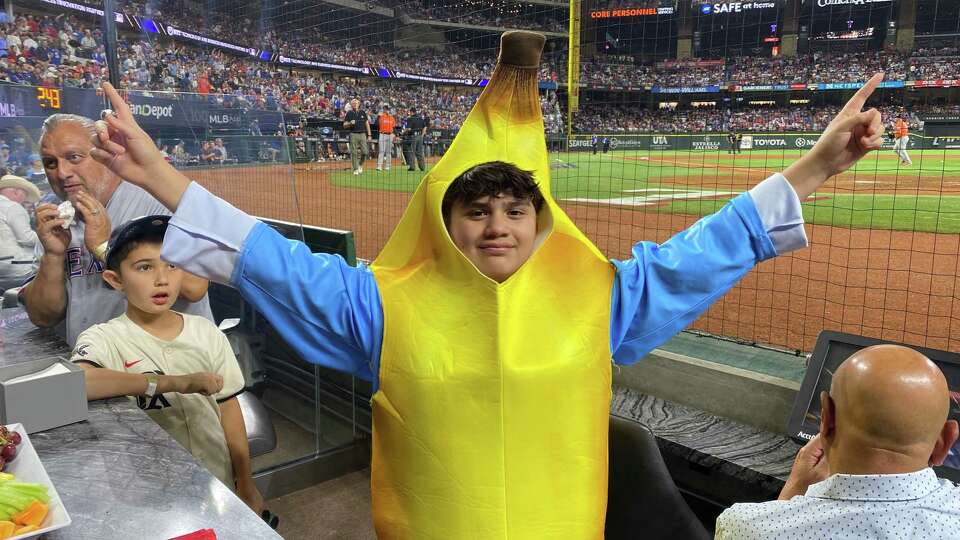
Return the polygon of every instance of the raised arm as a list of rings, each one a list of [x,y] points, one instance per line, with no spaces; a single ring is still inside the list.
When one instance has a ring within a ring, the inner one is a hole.
[[[165,160],[151,138],[137,123],[129,107],[114,87],[105,81],[101,86],[112,107],[112,112],[105,115],[103,120],[96,123],[98,139],[96,148],[91,151],[92,156],[122,178],[146,190],[172,212],[176,211],[178,204],[191,181]]]
[[[783,174],[790,182],[801,200],[805,199],[831,177],[846,171],[869,152],[880,148],[884,131],[880,112],[873,108],[861,112],[867,100],[883,79],[883,73],[877,73],[859,89],[827,127],[813,148],[806,154],[787,168]]]
[[[167,230],[161,257],[197,276],[233,286],[263,315],[306,360],[370,379],[374,379],[382,332],[382,312],[375,283],[369,270],[350,267],[340,257],[313,255],[303,243],[287,241],[272,229],[195,184],[165,161],[150,138],[137,124],[127,105],[113,87],[104,82],[103,89],[115,110],[98,127],[98,148],[91,154],[124,179],[145,189],[174,213]]]
[[[830,124],[813,149],[784,171],[783,175],[774,175],[730,203],[716,213],[706,217],[661,245],[650,242],[640,242],[634,246],[631,260],[613,262],[618,270],[612,298],[611,323],[611,350],[617,363],[631,363],[638,360],[691,323],[760,261],[806,245],[800,201],[814,192],[829,178],[846,170],[870,151],[879,147],[884,132],[877,110],[859,111],[883,77],[878,73],[859,90]]]

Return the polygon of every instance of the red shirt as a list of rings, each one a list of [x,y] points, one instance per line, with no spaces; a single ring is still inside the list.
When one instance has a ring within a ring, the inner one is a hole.
[[[205,75],[200,77],[199,76],[197,87],[198,93],[203,94],[207,94],[211,91],[211,86],[208,79]]]

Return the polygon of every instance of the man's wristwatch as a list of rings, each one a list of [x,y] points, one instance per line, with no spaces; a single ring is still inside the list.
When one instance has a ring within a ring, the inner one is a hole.
[[[92,254],[98,261],[102,262],[106,262],[106,258],[108,245],[108,241],[105,241],[100,244],[94,248]]]
[[[154,397],[157,392],[157,390],[159,379],[156,374],[145,374],[147,381],[147,387],[144,395],[148,397]]]

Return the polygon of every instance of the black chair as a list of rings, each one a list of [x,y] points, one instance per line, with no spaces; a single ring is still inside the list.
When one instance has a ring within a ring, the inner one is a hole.
[[[609,483],[605,533],[606,540],[630,539],[709,540],[711,536],[689,507],[674,482],[662,457],[654,435],[643,424],[611,415],[609,445]]]

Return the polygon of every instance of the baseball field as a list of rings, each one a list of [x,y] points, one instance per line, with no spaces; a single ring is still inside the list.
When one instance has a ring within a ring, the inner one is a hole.
[[[694,328],[729,337],[801,351],[811,351],[820,330],[829,329],[943,349],[960,347],[960,291],[957,287],[960,231],[960,150],[912,150],[913,166],[901,166],[891,150],[870,154],[852,170],[832,180],[802,205],[811,247],[761,264],[694,324]],[[651,151],[572,152],[552,153],[552,194],[589,237],[611,258],[628,258],[632,244],[641,240],[661,242],[799,157],[801,150],[754,150],[731,156],[724,151]],[[373,259],[385,243],[422,175],[396,162],[391,171],[375,171],[375,162],[367,161],[364,175],[351,175],[349,162],[240,167],[190,172],[191,176],[244,210],[260,216],[354,231],[358,258]]]

